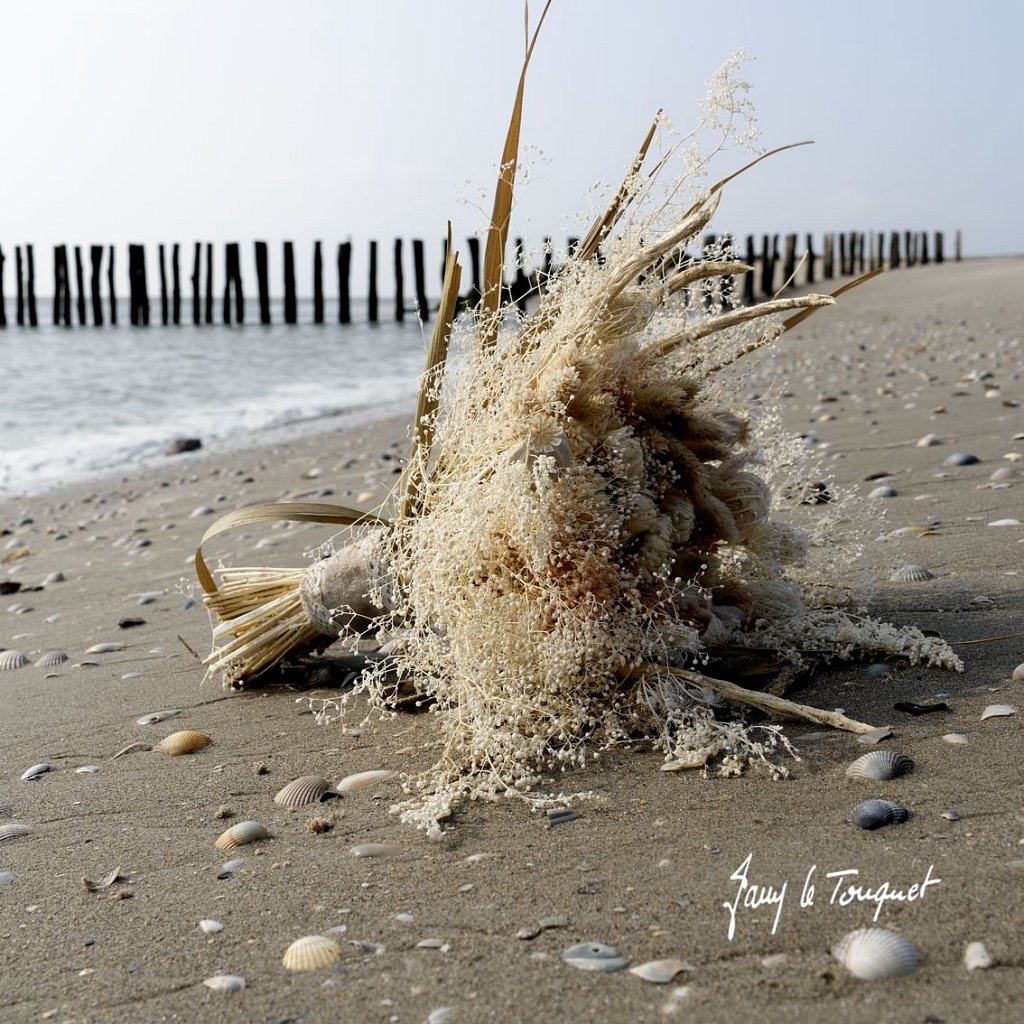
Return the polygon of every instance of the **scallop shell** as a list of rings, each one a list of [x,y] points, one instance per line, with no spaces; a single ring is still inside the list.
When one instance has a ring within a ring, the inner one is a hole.
[[[911,973],[918,967],[919,957],[916,947],[906,939],[896,933],[880,928],[862,928],[847,934],[832,950],[833,956],[855,976],[863,980],[878,980],[895,977]]]
[[[934,578],[934,574],[926,568],[921,566],[908,564],[903,566],[895,571],[890,577],[891,582],[907,583],[910,582],[921,582]]]
[[[863,755],[853,762],[846,770],[846,775],[851,778],[872,781],[884,781],[912,771],[914,764],[911,758],[903,754],[889,750],[874,750]]]
[[[29,664],[29,659],[23,652],[16,650],[5,650],[0,653],[0,670],[15,670]]]
[[[964,953],[964,965],[968,971],[987,969],[995,965],[996,961],[985,945],[981,942],[976,941],[968,944]]]
[[[215,991],[228,993],[241,991],[247,986],[244,977],[233,975],[216,975],[204,980],[203,984],[208,988]]]
[[[183,730],[171,734],[153,746],[152,750],[172,756],[179,756],[189,754],[202,749],[209,745],[212,741],[210,737],[200,732],[189,730]]]
[[[21,837],[29,834],[33,831],[30,827],[21,823],[13,821],[0,825],[0,842]]]
[[[332,939],[323,935],[308,935],[295,940],[286,950],[282,958],[282,965],[289,971],[306,971],[313,970],[336,963],[341,959],[341,947]]]
[[[615,947],[595,942],[588,942],[572,946],[564,950],[561,955],[562,960],[569,965],[578,969],[595,972],[610,972],[620,970],[627,966],[629,960]]]
[[[349,775],[341,780],[333,787],[333,791],[340,796],[372,784],[394,777],[398,773],[393,770],[372,770]]]
[[[45,763],[39,763],[26,770],[20,777],[21,781],[33,781],[37,779],[42,775],[52,770],[52,765]]]
[[[274,803],[278,806],[288,808],[296,808],[320,802],[331,790],[330,783],[325,779],[315,776],[302,776],[285,785],[274,797]]]
[[[677,959],[662,959],[648,962],[629,968],[630,973],[655,984],[666,984],[670,982],[682,971],[693,970],[693,966],[685,961]]]
[[[38,668],[48,668],[60,665],[68,661],[69,657],[67,653],[61,650],[52,650],[45,653],[38,658],[34,664]]]
[[[981,719],[985,720],[990,718],[1012,716],[1018,712],[1015,706],[1003,704],[994,704],[986,707],[981,715]]]
[[[870,799],[859,804],[854,809],[851,815],[851,822],[861,828],[867,830],[873,830],[892,824],[902,824],[909,820],[912,815],[908,809],[897,803],[880,799]]]
[[[250,820],[241,822],[228,829],[219,836],[215,842],[215,848],[223,850],[231,849],[270,837],[270,834],[263,825],[255,821]]]

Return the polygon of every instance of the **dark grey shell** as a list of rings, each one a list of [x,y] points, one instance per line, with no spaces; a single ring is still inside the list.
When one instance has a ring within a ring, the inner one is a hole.
[[[909,820],[912,815],[907,808],[897,803],[881,799],[870,799],[859,804],[855,807],[851,815],[851,822],[864,830],[872,830],[893,824],[902,824]]]

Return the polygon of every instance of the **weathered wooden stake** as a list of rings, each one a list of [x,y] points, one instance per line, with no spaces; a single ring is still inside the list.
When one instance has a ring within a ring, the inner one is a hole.
[[[20,246],[16,246],[15,252],[16,262],[16,280],[17,292],[16,321],[19,326],[24,326],[24,316],[23,269],[22,252]]]
[[[192,323],[198,326],[201,322],[201,295],[200,286],[201,264],[201,243],[195,241],[193,255],[193,269],[190,277],[192,296]]]
[[[395,239],[394,247],[395,305],[395,322],[402,322],[404,318],[404,276],[402,260],[402,239]]]
[[[840,233],[838,237],[839,253],[839,276],[846,276],[849,272],[847,268],[848,264],[848,260],[847,237],[845,233]]]
[[[962,258],[962,233],[960,229],[956,230],[955,235],[954,258],[956,262],[960,262]]]
[[[898,232],[894,231],[890,233],[889,250],[889,269],[895,269],[900,267],[900,237]]]
[[[420,239],[413,239],[414,278],[415,284],[416,310],[418,318],[425,323],[430,317],[430,310],[426,294],[424,252],[424,242]]]
[[[906,267],[914,267],[916,260],[916,253],[912,244],[913,232],[908,231],[904,232],[903,247]]]
[[[271,319],[269,293],[268,264],[268,247],[266,241],[256,241],[254,245],[260,316],[260,324],[265,325],[271,325]]]
[[[61,321],[63,280],[61,274],[61,246],[54,246],[54,284],[52,304],[52,321],[54,325],[59,325]]]
[[[339,286],[339,323],[348,325],[351,321],[350,292],[351,242],[345,242],[338,245],[337,263]]]
[[[743,287],[743,299],[744,305],[753,305],[755,301],[755,271],[753,269],[744,274]],[[746,235],[746,244],[745,262],[752,268],[756,266],[756,254],[754,236]]]
[[[230,325],[232,321],[231,310],[231,298],[234,294],[235,322],[240,325],[244,323],[244,301],[240,268],[240,252],[238,243],[227,243],[225,247],[225,268],[226,276],[223,303],[223,322]]]
[[[520,311],[526,313],[526,297],[529,293],[531,288],[529,279],[525,272],[523,264],[524,260],[523,251],[524,244],[522,238],[515,238],[515,273],[510,288],[510,297]]]
[[[807,270],[806,274],[805,283],[810,284],[814,283],[815,279],[815,265],[816,255],[814,252],[814,242],[812,234],[808,233],[806,236],[806,252],[807,256],[806,263]]]
[[[794,278],[796,266],[796,256],[797,234],[786,234],[785,239],[783,277],[787,287],[793,287],[795,284]]]
[[[180,326],[181,312],[180,268],[179,261],[179,243],[173,243],[172,248],[172,323]]]
[[[169,300],[167,284],[165,253],[165,247],[163,243],[158,244],[158,253],[160,284],[161,310],[161,322],[165,327],[169,322]]]
[[[471,264],[471,277],[472,281],[471,288],[465,299],[467,306],[471,308],[476,306],[479,302],[481,297],[481,265],[480,242],[479,237],[469,237],[467,241]],[[545,259],[545,278],[550,274],[552,262],[552,252],[550,246],[550,239],[546,239],[547,249]]]
[[[920,261],[922,265],[926,265],[930,262],[928,246],[928,232],[922,232],[920,236]]]
[[[944,263],[944,254],[943,247],[944,239],[942,231],[937,231],[934,238],[935,260],[936,263]]]
[[[295,283],[294,254],[294,247],[292,242],[286,241],[283,246],[284,264],[284,320],[286,324],[295,324],[297,320],[297,305]]]
[[[6,327],[7,323],[4,290],[3,267],[6,260],[3,251],[2,246],[0,246],[0,327]]]
[[[885,262],[885,238],[884,233],[878,233],[877,235],[876,254],[877,262],[871,269],[875,269],[883,267]]]
[[[321,243],[318,239],[314,244],[313,282],[314,288],[314,324],[324,324],[323,264]]]
[[[369,246],[368,298],[367,303],[369,321],[375,323],[378,319],[377,267],[377,241],[370,241]]]
[[[765,296],[770,296],[774,294],[774,279],[776,263],[778,256],[777,246],[778,242],[778,235],[772,236],[764,235],[762,241],[761,293]]]
[[[93,326],[101,326],[103,322],[103,313],[100,280],[103,251],[103,246],[93,244],[90,248],[90,288],[93,322]]]
[[[108,256],[108,285],[110,318],[110,322],[113,326],[117,324],[117,305],[115,285],[115,250],[113,245],[110,245]]]
[[[206,263],[204,317],[206,324],[213,324],[213,247],[212,243],[206,243]]]
[[[835,245],[834,234],[830,232],[824,235],[823,244],[823,277],[827,280],[833,279],[835,275],[835,268],[834,264],[835,256]]]
[[[74,250],[76,281],[76,302],[79,325],[85,325],[86,321],[86,309],[84,283],[84,274],[81,247],[76,245]]]

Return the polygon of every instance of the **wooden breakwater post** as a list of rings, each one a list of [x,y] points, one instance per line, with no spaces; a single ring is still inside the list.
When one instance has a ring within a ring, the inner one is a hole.
[[[90,245],[90,292],[93,321],[93,326],[101,326],[103,322],[103,313],[100,280],[102,265],[103,247],[99,245]]]
[[[201,243],[197,241],[194,245],[193,252],[193,268],[190,277],[192,300],[192,319],[193,325],[199,325],[201,321],[201,295],[200,286],[201,264]]]
[[[7,322],[4,289],[4,282],[3,269],[6,258],[0,245],[0,327],[7,327]]]
[[[377,241],[370,241],[369,248],[368,295],[367,303],[368,321],[375,324],[378,319],[377,265]]]
[[[930,262],[928,246],[928,232],[921,232],[920,237],[920,261],[922,265],[926,265]]]
[[[352,247],[351,242],[339,243],[337,255],[337,266],[339,287],[338,292],[338,323],[348,325],[351,321],[350,291],[351,253]]]
[[[206,324],[213,324],[213,247],[212,243],[206,243],[206,267],[205,284],[204,307],[204,319]]]
[[[15,253],[16,279],[16,321],[19,326],[23,326],[25,309],[23,282],[23,262],[21,246],[15,246]]]
[[[895,269],[899,268],[901,264],[900,257],[900,237],[898,232],[894,231],[890,233],[889,250],[889,269]]]
[[[268,262],[268,247],[266,241],[255,241],[254,246],[260,321],[261,325],[271,325],[271,319],[269,293]]]
[[[761,292],[763,296],[772,296],[775,291],[774,282],[776,265],[779,257],[778,252],[778,235],[769,236],[764,234],[762,240]]]
[[[65,247],[58,245],[54,247],[54,283],[52,305],[52,321],[54,325],[60,325],[62,321],[64,291],[67,285],[66,280],[67,268]]]
[[[110,244],[108,258],[108,285],[110,320],[111,325],[117,325],[117,305],[115,285],[115,253],[114,246]]]
[[[394,243],[394,251],[393,255],[394,261],[395,293],[395,322],[403,322],[405,310],[404,287],[404,275],[402,257],[402,239],[396,239]]]
[[[178,243],[173,243],[171,260],[172,270],[172,321],[174,325],[180,325],[181,311],[180,268],[179,262],[180,248]]]
[[[531,290],[531,284],[524,268],[524,243],[522,238],[515,238],[515,273],[509,289],[510,298],[520,312],[526,313],[526,299]]]
[[[84,274],[81,247],[76,245],[74,251],[76,274],[76,292],[78,321],[79,325],[86,325],[86,309],[84,287]]]
[[[469,237],[467,241],[471,265],[471,287],[465,298],[466,305],[471,308],[476,306],[479,302],[482,294],[481,289],[481,264],[480,241],[478,237]],[[545,275],[550,275],[552,257],[549,244]]]
[[[960,262],[962,258],[962,234],[960,229],[956,230],[954,238],[954,258],[956,262]]]
[[[297,324],[297,305],[295,283],[294,254],[294,247],[292,241],[285,241],[283,245],[284,267],[284,323],[289,324]]]
[[[814,242],[813,235],[809,233],[806,236],[806,254],[807,258],[806,263],[807,269],[806,274],[805,283],[809,284],[813,284],[815,280],[815,267],[816,255],[814,251]]]
[[[424,322],[428,321],[430,317],[430,311],[426,293],[425,277],[424,244],[421,239],[414,239],[413,244],[414,281],[415,287],[416,311],[419,319]]]
[[[744,274],[743,289],[743,301],[745,305],[753,305],[755,301],[755,277],[756,253],[754,236],[747,234],[745,248],[745,263],[753,269]]]
[[[793,287],[795,283],[797,234],[787,234],[784,241],[783,278],[784,283],[787,288]]]
[[[130,318],[131,325],[139,326],[148,325],[150,321],[150,307],[147,284],[144,246],[139,244],[130,244],[129,251]]]
[[[227,325],[232,324],[231,301],[233,295],[235,312],[235,322],[240,325],[244,323],[244,300],[240,267],[240,252],[239,243],[234,242],[225,244],[225,284],[223,296],[223,322]]]
[[[168,325],[169,319],[169,302],[165,258],[165,247],[163,243],[158,244],[158,255],[160,282],[161,302],[161,322],[164,326]]]
[[[845,276],[849,273],[848,268],[848,256],[847,237],[845,233],[839,233],[838,239],[839,251],[839,276]]]
[[[834,234],[830,232],[824,235],[823,244],[823,278],[827,280],[833,279],[835,275],[834,258],[835,260],[835,251]]]
[[[944,257],[943,244],[944,240],[942,231],[936,231],[934,239],[934,244],[935,262],[940,264],[944,262]]]
[[[314,324],[324,324],[323,264],[321,243],[318,239],[314,244],[313,274]]]

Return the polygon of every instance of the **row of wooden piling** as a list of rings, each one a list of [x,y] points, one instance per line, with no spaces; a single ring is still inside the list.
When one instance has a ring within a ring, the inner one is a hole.
[[[891,269],[945,261],[943,232],[825,233],[820,251],[816,253],[813,236],[807,234],[804,254],[798,254],[798,234],[772,235],[746,236],[745,259],[756,271],[743,275],[743,298],[747,304],[786,288],[813,283],[819,278],[826,280],[887,266]],[[88,324],[82,246],[73,246],[75,289],[72,285],[68,246],[54,247],[53,324],[73,326],[73,304],[79,325]],[[414,279],[413,305],[407,306],[403,239],[396,239],[393,246],[394,320],[401,322],[409,312],[426,322],[432,310],[427,295],[423,240],[412,240]],[[195,242],[192,255],[191,292],[191,323],[214,324],[213,244]],[[160,324],[182,324],[181,246],[159,244]],[[33,245],[15,246],[16,324],[38,325]],[[144,245],[128,245],[129,318],[132,325],[143,326],[152,322]],[[225,281],[221,306],[221,323],[245,323],[245,309],[239,243],[227,243],[224,250]],[[506,296],[521,307],[554,271],[551,239],[544,240],[542,265],[529,275],[522,266],[523,240],[516,239],[515,277],[506,285]],[[338,280],[337,321],[345,325],[352,320],[350,292],[352,242],[341,242],[337,248],[336,268]],[[283,243],[283,323],[298,323],[294,247],[288,240]],[[100,287],[105,246],[89,246],[91,324],[104,325],[104,307]],[[254,242],[260,324],[271,324],[267,242]],[[369,241],[367,317],[372,323],[380,320],[378,242]],[[325,323],[322,244],[316,240],[313,255],[313,324]],[[471,306],[480,298],[480,239],[467,239],[472,285],[462,301]],[[106,271],[109,323],[117,325],[118,309],[115,288],[115,247],[107,247]],[[703,259],[734,245],[730,236],[704,238]],[[7,326],[3,270],[6,257],[0,245],[0,327]],[[961,233],[956,231],[954,259],[961,260]],[[725,295],[732,291],[733,281],[723,282]],[[569,238],[568,247],[571,253],[578,240]]]

